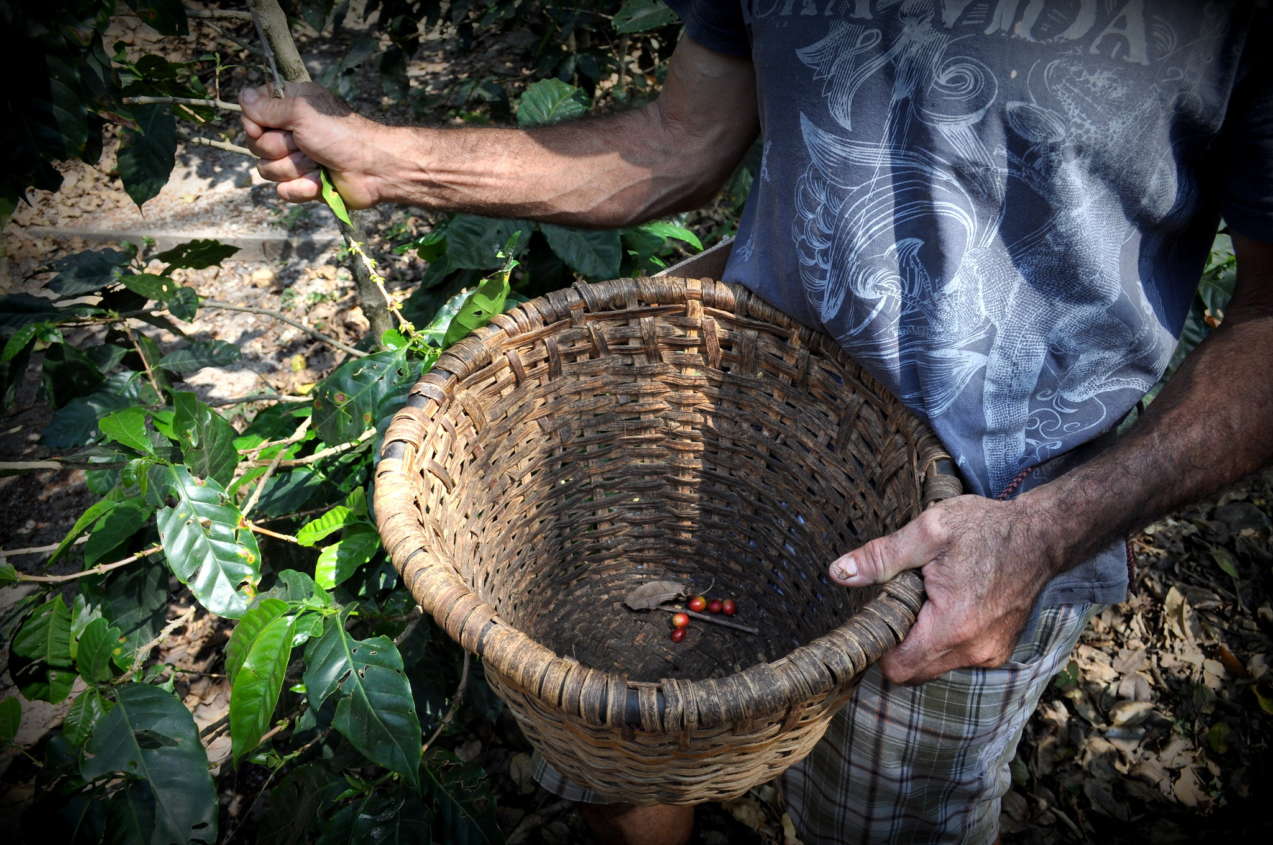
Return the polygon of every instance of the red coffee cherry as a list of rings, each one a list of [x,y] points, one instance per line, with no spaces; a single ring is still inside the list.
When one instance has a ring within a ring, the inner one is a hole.
[[[732,616],[736,614],[736,602],[731,598],[723,600],[722,605],[722,611],[725,615]]]
[[[707,601],[705,597],[701,595],[696,595],[689,599],[687,603],[688,609],[697,612],[702,612],[707,606]]]
[[[677,613],[672,616],[671,621],[672,626],[677,629],[683,629],[688,626],[690,619],[688,615],[684,613]]]
[[[678,643],[684,640],[686,633],[686,629],[682,627],[683,628],[676,628],[671,631],[670,637],[672,641]]]
[[[708,604],[708,611],[711,613],[721,613],[723,608],[723,602],[719,599],[711,599]]]

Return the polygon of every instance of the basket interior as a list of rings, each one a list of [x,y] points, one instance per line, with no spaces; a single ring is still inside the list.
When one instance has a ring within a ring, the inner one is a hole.
[[[461,577],[503,620],[560,655],[640,681],[721,676],[779,657],[842,624],[878,591],[839,589],[824,575],[827,564],[842,552],[905,523],[921,508],[915,460],[920,426],[895,400],[821,337],[792,326],[771,326],[708,312],[714,343],[704,343],[695,325],[672,314],[615,312],[559,329],[547,345],[542,331],[509,341],[457,384],[425,433],[415,460],[420,512]],[[736,621],[759,628],[757,636],[693,620],[683,643],[670,641],[670,613],[628,611],[622,601],[633,589],[652,580],[679,580],[693,591],[737,599]]]

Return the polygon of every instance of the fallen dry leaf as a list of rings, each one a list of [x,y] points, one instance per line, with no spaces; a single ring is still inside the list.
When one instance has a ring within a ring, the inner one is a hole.
[[[623,604],[632,610],[647,610],[654,609],[667,602],[683,599],[686,595],[686,586],[678,582],[668,581],[654,581],[641,585],[630,592],[623,600]]]

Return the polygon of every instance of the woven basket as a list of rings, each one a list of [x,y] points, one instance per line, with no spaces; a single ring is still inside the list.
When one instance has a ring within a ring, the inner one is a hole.
[[[906,523],[931,501],[959,492],[957,479],[934,469],[945,456],[932,434],[825,336],[800,326],[744,289],[720,282],[663,277],[579,285],[526,303],[452,348],[418,384],[389,428],[376,476],[375,509],[383,541],[416,600],[465,648],[483,657],[487,676],[535,747],[562,773],[617,803],[692,803],[730,798],[774,777],[811,751],[862,671],[909,630],[922,600],[922,581],[911,571],[883,587],[847,591],[826,580],[826,564],[848,549]],[[669,613],[628,611],[621,602],[637,585],[669,579],[738,600],[737,620],[760,629],[757,635],[693,621],[682,644],[670,641]]]

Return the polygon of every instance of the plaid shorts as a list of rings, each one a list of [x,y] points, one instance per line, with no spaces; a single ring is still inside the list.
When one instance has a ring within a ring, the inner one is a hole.
[[[832,720],[824,738],[807,758],[784,773],[782,783],[789,813],[804,845],[880,842],[935,843],[990,843],[997,835],[1000,801],[1011,785],[1009,767],[1022,732],[1048,682],[1062,667],[1089,618],[1101,609],[1095,604],[1076,604],[1045,608],[1034,616],[1006,664],[993,669],[960,669],[918,686],[892,685],[875,666],[865,673],[849,703]],[[535,779],[547,790],[572,801],[597,802],[596,794],[565,779],[536,755]]]

